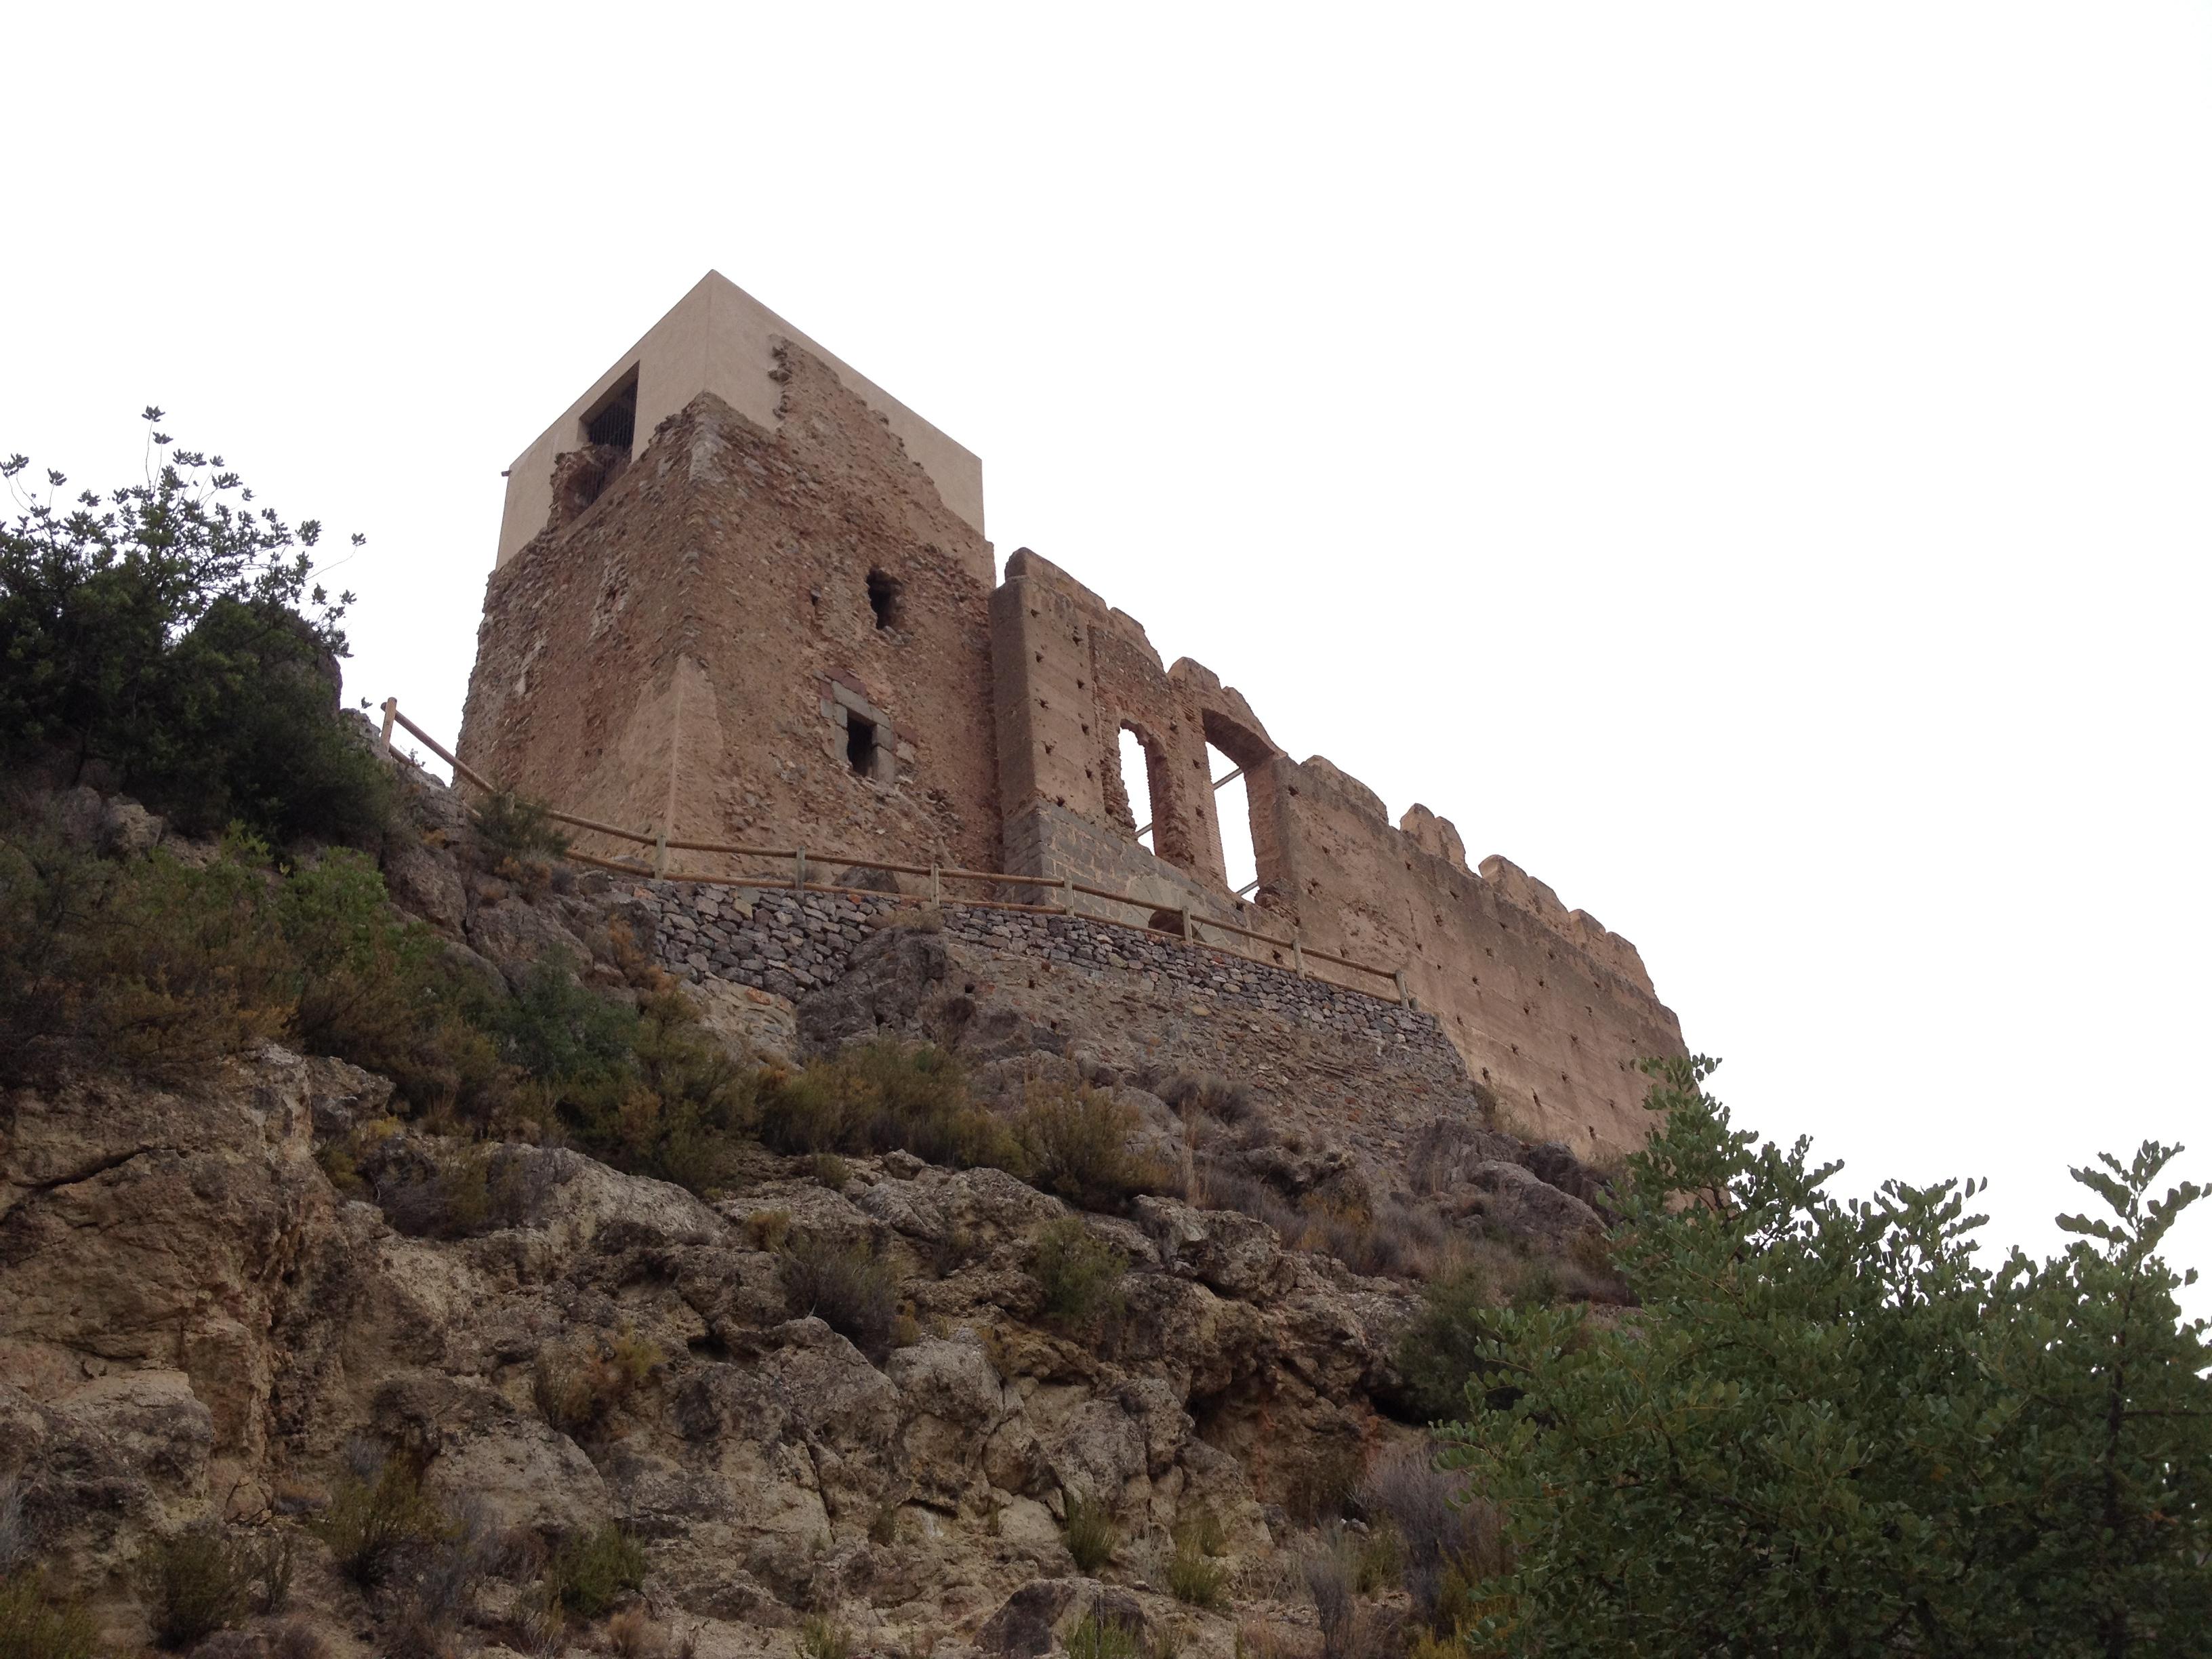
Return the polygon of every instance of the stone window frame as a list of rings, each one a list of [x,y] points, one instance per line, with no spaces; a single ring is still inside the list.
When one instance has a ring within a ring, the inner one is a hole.
[[[897,732],[890,715],[872,704],[857,684],[842,675],[823,676],[819,710],[829,728],[823,738],[824,752],[840,771],[887,787],[897,782],[902,765],[910,767],[915,757],[914,744]],[[876,734],[871,770],[858,773],[848,762],[850,721],[856,716],[873,727]]]

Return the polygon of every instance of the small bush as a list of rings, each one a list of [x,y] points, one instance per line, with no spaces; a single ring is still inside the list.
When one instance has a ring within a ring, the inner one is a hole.
[[[1422,1310],[1400,1337],[1393,1355],[1401,1380],[1400,1396],[1406,1409],[1424,1423],[1457,1419],[1468,1412],[1468,1383],[1487,1370],[1480,1346],[1492,1333],[1494,1315],[1488,1274],[1472,1263],[1425,1286]]]
[[[42,1575],[33,1570],[22,1569],[0,1577],[0,1659],[93,1659],[100,1652],[96,1627],[88,1612],[80,1603],[52,1600],[46,1593]]]
[[[1217,1610],[1225,1608],[1227,1569],[1193,1538],[1178,1536],[1167,1573],[1170,1592],[1180,1601],[1199,1607]]]
[[[1118,1620],[1102,1619],[1095,1610],[1089,1613],[1071,1630],[1064,1641],[1068,1659],[1146,1659],[1140,1633]]]
[[[890,1266],[865,1243],[838,1244],[803,1237],[795,1239],[780,1265],[787,1310],[793,1317],[819,1316],[873,1360],[880,1361],[891,1349],[893,1328],[897,1311],[896,1285]]]
[[[1110,1559],[1119,1542],[1119,1533],[1112,1519],[1110,1510],[1103,1502],[1071,1492],[1066,1498],[1063,1540],[1079,1571],[1087,1575],[1094,1574]]]
[[[158,1543],[150,1553],[145,1576],[149,1619],[159,1644],[171,1649],[188,1647],[237,1621],[245,1613],[252,1580],[250,1567],[237,1546],[214,1528],[195,1527]]]
[[[630,1607],[609,1618],[604,1632],[609,1650],[619,1659],[656,1659],[666,1650],[665,1634],[642,1607]]]
[[[1128,1262],[1121,1250],[1093,1237],[1080,1219],[1065,1217],[1045,1225],[1030,1253],[1030,1270],[1044,1291],[1044,1317],[1066,1330],[1089,1327],[1103,1318],[1118,1317],[1124,1304],[1118,1285]]]
[[[844,1158],[832,1152],[817,1152],[805,1160],[807,1171],[811,1177],[833,1192],[842,1192],[850,1181],[850,1168]]]
[[[816,1060],[797,1077],[785,1079],[763,1091],[759,1132],[771,1149],[790,1155],[843,1152],[866,1156],[902,1149],[936,1164],[1014,1168],[1019,1155],[1003,1124],[970,1100],[964,1073],[954,1057],[934,1047],[881,1041],[853,1047],[831,1060]]]
[[[1286,1512],[1301,1525],[1314,1525],[1341,1518],[1346,1511],[1363,1471],[1363,1455],[1358,1446],[1323,1443],[1305,1449],[1282,1483],[1282,1503]]]
[[[508,862],[526,865],[561,858],[568,852],[571,837],[550,817],[546,802],[503,790],[481,800],[471,814],[484,867],[494,870]]]
[[[532,1398],[548,1423],[574,1437],[582,1437],[599,1427],[641,1385],[664,1358],[657,1346],[625,1329],[612,1338],[548,1345],[537,1355],[532,1370]]]
[[[1371,1527],[1358,1541],[1354,1556],[1355,1588],[1360,1595],[1372,1597],[1401,1586],[1405,1564],[1405,1547],[1395,1528],[1387,1523]]]
[[[331,1549],[340,1571],[359,1587],[374,1588],[384,1579],[401,1551],[412,1545],[435,1541],[448,1535],[451,1523],[434,1502],[422,1492],[419,1467],[410,1458],[380,1454],[356,1442],[360,1468],[340,1479],[328,1510],[309,1523],[309,1529]]]
[[[1434,1447],[1425,1443],[1390,1449],[1376,1458],[1358,1486],[1358,1499],[1370,1518],[1398,1536],[1403,1555],[1401,1579],[1412,1597],[1414,1613],[1438,1635],[1449,1635],[1467,1621],[1467,1601],[1472,1586],[1509,1568],[1499,1517],[1492,1506],[1468,1492],[1467,1477],[1437,1468]]]
[[[743,1229],[750,1247],[757,1251],[775,1251],[781,1249],[790,1235],[792,1218],[789,1210],[779,1208],[752,1212],[744,1218]]]
[[[847,1628],[827,1615],[818,1613],[809,1615],[802,1620],[799,1638],[799,1650],[805,1659],[849,1659],[854,1650],[854,1639]]]
[[[489,1016],[501,1055],[525,1075],[524,1094],[541,1120],[552,1123],[596,1157],[623,1170],[672,1181],[709,1197],[727,1182],[738,1137],[753,1127],[757,1081],[705,1033],[690,1004],[671,987],[655,989],[633,1010],[579,983],[569,963],[550,957],[536,963],[517,994]]]
[[[1302,1548],[1297,1565],[1315,1607],[1322,1640],[1323,1659],[1352,1659],[1356,1652],[1358,1612],[1356,1597],[1356,1567],[1353,1553],[1340,1528],[1328,1528]]]
[[[641,1545],[611,1522],[588,1533],[568,1538],[555,1551],[547,1568],[545,1581],[550,1596],[563,1610],[586,1620],[598,1618],[641,1586],[649,1565]]]
[[[1176,1074],[1158,1085],[1157,1093],[1170,1106],[1186,1117],[1194,1112],[1203,1114],[1226,1126],[1243,1122],[1252,1114],[1253,1103],[1249,1088],[1211,1074]]]
[[[1158,1186],[1161,1176],[1129,1152],[1127,1141],[1137,1122],[1134,1111],[1087,1085],[1047,1082],[1032,1079],[1026,1086],[1024,1104],[1014,1130],[1027,1166],[1021,1171],[1032,1184],[1084,1209],[1119,1210],[1131,1196]]]

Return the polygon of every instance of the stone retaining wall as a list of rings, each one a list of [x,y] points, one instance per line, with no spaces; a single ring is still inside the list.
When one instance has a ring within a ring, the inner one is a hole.
[[[1198,996],[1252,1008],[1300,1025],[1369,1040],[1386,1048],[1420,1052],[1462,1077],[1463,1065],[1434,1015],[1225,951],[1083,918],[1013,912],[952,902],[941,908],[946,934],[995,955],[1028,957],[1172,999]],[[842,975],[855,947],[898,906],[896,899],[648,882],[637,884],[633,894],[655,917],[655,951],[664,966],[681,977],[722,979],[794,999]]]

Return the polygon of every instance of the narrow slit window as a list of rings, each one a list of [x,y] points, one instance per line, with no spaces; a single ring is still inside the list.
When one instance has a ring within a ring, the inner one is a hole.
[[[846,755],[849,764],[856,774],[865,777],[873,776],[877,763],[878,749],[878,732],[874,724],[860,716],[848,712],[847,724]]]

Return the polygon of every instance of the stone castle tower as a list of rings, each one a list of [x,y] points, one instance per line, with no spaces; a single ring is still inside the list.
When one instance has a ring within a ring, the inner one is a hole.
[[[1681,1052],[1681,1036],[1632,945],[1499,857],[1471,869],[1454,825],[1416,805],[1394,827],[1376,794],[1320,757],[1293,762],[1236,690],[1189,659],[1164,665],[1139,623],[1027,549],[1013,553],[995,585],[978,459],[717,275],[711,272],[514,462],[459,749],[471,765],[580,815],[692,841],[818,848],[825,868],[865,870],[867,857],[1074,879],[1129,896],[1090,908],[1140,925],[1184,911],[1302,939],[1306,948],[1392,967],[1510,1115],[1587,1156],[1634,1146],[1644,1135],[1638,1056]],[[1207,746],[1243,769],[1259,883],[1249,902],[1229,889]],[[1153,822],[1146,847],[1121,768],[1125,727],[1143,755]],[[1238,947],[1263,962],[1291,954],[1247,943]]]

